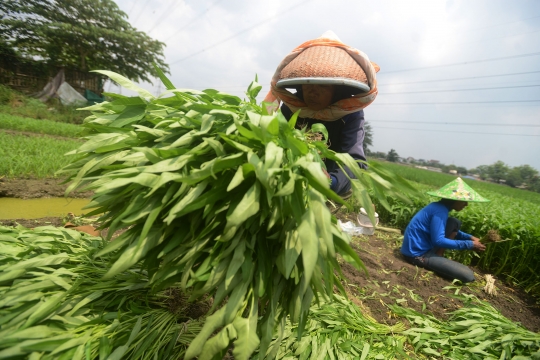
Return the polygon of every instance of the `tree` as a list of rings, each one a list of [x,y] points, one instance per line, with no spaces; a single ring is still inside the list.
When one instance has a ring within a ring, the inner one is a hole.
[[[456,169],[459,174],[463,175],[467,175],[468,173],[466,168],[464,167],[458,166]]]
[[[529,186],[528,189],[532,191],[539,192],[540,194],[540,176],[538,175],[534,175],[530,180]]]
[[[386,159],[387,155],[386,153],[379,151],[375,151],[377,152],[370,152],[370,155],[375,158],[384,159]]]
[[[506,179],[506,183],[513,187],[521,186],[524,182],[528,186],[530,186],[534,179],[538,174],[537,170],[528,165],[518,166],[513,168],[509,170]]]
[[[490,166],[488,166],[488,173],[489,175],[495,182],[500,183],[501,180],[505,180],[509,170],[509,167],[503,162],[499,160],[499,161]]]
[[[373,146],[373,131],[371,125],[367,122],[365,122],[364,125],[365,137],[364,135],[363,148],[365,154],[366,154],[370,153],[369,146]]]
[[[477,167],[477,168],[469,170],[469,173],[474,174],[478,174],[482,180],[486,180],[488,177],[489,176],[488,173],[489,166],[485,165],[481,165]]]
[[[387,160],[393,162],[397,162],[399,160],[399,156],[395,150],[393,149],[391,149],[386,157]]]
[[[513,168],[508,171],[508,173],[506,179],[506,184],[510,186],[515,187],[522,185],[524,181],[523,180],[520,173],[518,168]]]
[[[521,178],[526,182],[530,181],[531,179],[539,174],[538,171],[529,165],[522,165],[514,168],[512,169],[516,169],[519,173]]]
[[[156,63],[164,72],[168,72],[168,66],[164,61],[163,51],[165,44],[154,39],[132,27],[127,20],[127,15],[111,0],[11,0],[0,2],[0,35],[11,46],[26,58],[40,59],[54,66],[66,66],[84,71],[101,69],[115,71],[135,81],[150,81],[148,76],[158,76],[152,64]]]

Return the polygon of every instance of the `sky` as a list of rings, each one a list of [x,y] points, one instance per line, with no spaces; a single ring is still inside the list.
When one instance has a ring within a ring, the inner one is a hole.
[[[258,98],[261,102],[268,91],[271,78],[280,61],[294,48],[331,30],[346,44],[362,51],[382,68],[377,74],[379,93],[375,101],[364,110],[366,120],[373,128],[373,151],[389,152],[393,148],[401,157],[439,161],[470,169],[482,165],[490,165],[499,160],[512,167],[528,164],[540,171],[540,0],[380,0],[376,1],[352,0],[174,0],[115,0],[120,9],[126,13],[132,26],[165,43],[165,60],[170,66],[170,79],[177,88],[205,89],[212,88],[244,98],[247,87],[256,75],[263,88]],[[157,80],[152,83],[139,84],[155,94],[163,92],[164,88]],[[113,85],[105,85],[105,91],[130,93]]]

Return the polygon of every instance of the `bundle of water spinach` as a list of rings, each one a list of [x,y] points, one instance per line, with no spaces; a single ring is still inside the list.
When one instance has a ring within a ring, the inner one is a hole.
[[[193,319],[186,301],[172,289],[151,295],[146,272],[137,267],[121,272],[106,281],[102,279],[109,267],[109,256],[94,257],[106,243],[103,239],[69,229],[47,226],[30,229],[0,226],[0,359],[40,359],[44,360],[61,359],[154,359],[183,358],[187,347],[201,330],[201,320]]]
[[[113,100],[86,108],[94,113],[84,123],[87,130],[86,143],[72,153],[76,158],[64,171],[70,173],[68,192],[78,188],[92,189],[95,194],[89,207],[96,208],[88,215],[102,214],[99,221],[109,230],[109,236],[119,229],[128,229],[98,254],[102,255],[116,251],[115,259],[105,277],[110,278],[143,260],[150,277],[150,282],[156,291],[177,284],[194,300],[206,294],[213,295],[213,304],[202,330],[187,350],[186,358],[208,359],[222,355],[233,342],[235,359],[247,359],[259,345],[261,354],[270,354],[274,330],[283,331],[286,316],[299,323],[298,332],[302,332],[314,297],[330,297],[336,282],[337,252],[361,270],[364,266],[324,203],[329,199],[350,206],[332,191],[323,170],[322,158],[332,159],[341,166],[350,168],[358,179],[351,180],[355,199],[373,215],[369,190],[385,205],[386,196],[402,197],[412,191],[408,183],[382,168],[372,167],[366,172],[347,154],[339,154],[328,149],[324,140],[307,141],[307,130],[295,129],[296,115],[288,121],[279,113],[269,114],[254,100],[262,87],[255,81],[248,87],[246,100],[214,90],[197,91],[176,89],[162,73],[161,79],[169,91],[158,99],[114,72],[100,71],[121,85],[140,94],[134,98],[109,93]],[[325,127],[319,124],[310,130],[328,136]]]

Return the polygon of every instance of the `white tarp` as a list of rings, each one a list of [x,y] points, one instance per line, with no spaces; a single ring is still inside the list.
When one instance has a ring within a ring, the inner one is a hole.
[[[65,82],[64,70],[62,68],[55,77],[48,82],[45,86],[42,91],[32,95],[40,100],[40,101],[45,102],[49,100],[50,98],[55,97],[57,89],[59,88],[61,84]]]
[[[53,97],[58,97],[63,105],[68,105],[79,106],[87,104],[87,99],[79,93],[71,86],[65,81],[64,71],[65,70],[61,69],[56,76],[47,83],[43,90],[33,95],[35,97],[44,102],[48,100]]]
[[[69,105],[78,106],[87,104],[87,99],[79,93],[71,86],[67,82],[63,82],[59,87],[56,92],[61,101],[62,105]]]

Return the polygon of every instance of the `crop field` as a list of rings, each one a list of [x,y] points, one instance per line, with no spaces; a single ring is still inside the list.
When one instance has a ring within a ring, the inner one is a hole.
[[[466,264],[477,262],[480,267],[497,275],[502,276],[540,298],[540,194],[523,190],[515,189],[500,185],[471,180],[467,183],[483,196],[491,200],[489,203],[473,203],[462,211],[453,215],[461,220],[463,224],[463,231],[473,234],[480,238],[486,235],[489,230],[496,230],[503,241],[499,243],[491,243],[487,245],[487,249],[478,260],[476,253],[468,251],[464,252],[454,252],[454,258]],[[399,228],[404,229],[416,212],[436,198],[425,195],[412,203],[408,204],[392,199],[392,208],[389,212],[381,206],[377,207],[382,220]],[[409,180],[422,192],[440,187],[451,181],[455,176],[394,164],[390,167]]]
[[[62,140],[50,137],[20,135],[14,134],[10,134],[0,131],[0,174],[9,177],[24,177],[41,178],[54,177],[56,171],[69,163],[69,157],[63,156],[68,152],[80,146],[81,142],[76,140]]]
[[[448,174],[435,172],[423,169],[415,168],[411,166],[403,165],[389,162],[385,162],[385,166],[408,180],[427,185],[431,188],[438,188],[443,186],[455,178],[455,176]],[[519,199],[534,203],[540,206],[540,193],[522,190],[499,184],[489,182],[472,180],[468,179],[463,179],[467,184],[471,186],[480,193],[484,193],[486,191],[498,193],[515,199]]]

